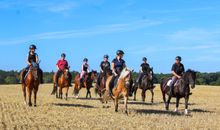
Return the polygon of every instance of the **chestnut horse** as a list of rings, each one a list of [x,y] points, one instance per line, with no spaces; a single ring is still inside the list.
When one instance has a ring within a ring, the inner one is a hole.
[[[59,77],[58,82],[58,86],[56,86],[56,73],[54,74],[53,79],[54,83],[52,95],[55,94],[56,94],[56,98],[58,98],[62,99],[63,97],[63,93],[65,93],[66,99],[65,97],[66,101],[68,97],[69,83],[69,76],[68,78],[69,69],[65,69],[62,75]],[[58,93],[57,88],[59,88],[59,92]]]
[[[170,95],[170,88],[168,84],[168,82],[172,79],[170,78],[166,79],[162,81],[161,85],[161,89],[163,98],[165,104],[166,110],[169,110],[169,106],[171,98],[174,97],[176,98],[176,107],[175,112],[178,112],[179,102],[180,98],[185,98],[185,113],[187,116],[188,112],[188,106],[189,96],[191,95],[190,90],[190,84],[192,89],[196,88],[195,87],[196,77],[196,72],[191,70],[187,70],[180,79],[178,79],[174,86],[173,93],[173,95]],[[166,93],[169,96],[167,102],[166,99]]]
[[[144,75],[142,79],[139,80],[141,80],[141,84],[137,83],[134,84],[134,100],[136,100],[136,95],[138,87],[140,89],[142,89],[142,95],[141,93],[142,97],[142,101],[145,102],[146,92],[148,90],[150,90],[152,96],[151,101],[152,104],[154,101],[154,90],[155,86],[153,84],[153,69],[151,69],[153,68],[149,69],[148,73]]]
[[[89,95],[91,99],[91,92],[90,90],[93,86],[93,82],[96,82],[97,80],[97,75],[98,75],[97,71],[93,71],[92,69],[92,71],[84,76],[85,77],[83,81],[83,85],[81,87],[80,82],[80,74],[77,74],[75,78],[74,79],[74,92],[73,90],[74,97],[79,98],[79,92],[81,89],[82,88],[86,88],[87,90],[86,98],[88,98]]]
[[[113,88],[112,93],[113,93],[111,97],[114,101],[115,108],[115,112],[118,112],[118,103],[120,98],[124,98],[124,103],[125,113],[128,114],[128,110],[127,105],[128,104],[129,90],[131,85],[130,83],[132,82],[130,82],[132,78],[132,71],[130,69],[126,68],[125,67],[122,71],[117,83],[115,87]],[[110,82],[112,78],[112,76],[111,76],[107,78],[106,85],[106,90],[104,95],[105,95],[102,100],[103,104],[105,102],[107,102],[108,98],[106,97],[108,94]]]
[[[22,88],[24,99],[25,104],[27,104],[26,97],[26,91],[28,94],[28,106],[30,106],[31,108],[32,104],[31,98],[32,94],[32,90],[34,94],[34,107],[36,107],[37,98],[37,94],[39,87],[40,81],[40,77],[38,75],[38,67],[36,67],[30,66],[29,70],[26,75],[23,83],[22,84]],[[20,79],[22,79],[22,72],[20,75]]]

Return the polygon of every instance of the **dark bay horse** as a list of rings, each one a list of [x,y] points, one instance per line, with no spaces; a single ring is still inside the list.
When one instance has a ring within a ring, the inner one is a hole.
[[[174,86],[174,90],[173,95],[169,95],[170,93],[170,87],[168,85],[169,80],[171,80],[171,78],[166,79],[162,81],[161,85],[161,89],[164,103],[165,103],[166,110],[169,110],[169,106],[171,98],[174,97],[176,98],[176,107],[175,111],[178,112],[179,102],[179,101],[181,98],[185,98],[185,113],[187,116],[188,112],[188,106],[189,96],[191,95],[190,90],[190,84],[192,89],[196,88],[195,87],[196,77],[196,72],[192,70],[187,70],[180,79],[178,79]],[[167,102],[166,99],[166,93],[169,96]]]
[[[22,89],[24,97],[24,101],[26,105],[27,104],[26,97],[26,93],[28,93],[28,104],[31,108],[32,104],[31,98],[32,94],[32,90],[34,94],[34,106],[36,107],[37,98],[37,94],[39,87],[40,81],[40,77],[38,75],[38,67],[30,66],[29,71],[28,71],[25,79],[23,83],[22,84]],[[22,74],[21,72],[20,77],[22,80]]]
[[[149,90],[150,90],[150,91],[152,95],[151,101],[153,104],[154,100],[154,90],[155,86],[153,84],[153,69],[151,69],[153,68],[149,69],[148,73],[144,75],[142,79],[140,79],[141,81],[140,85],[139,83],[135,83],[134,86],[134,100],[136,100],[136,96],[137,90],[138,88],[142,90],[142,95],[141,93],[142,97],[142,101],[145,102],[146,95],[146,91]]]
[[[95,93],[99,95],[101,99],[102,97],[103,96],[106,89],[106,82],[107,78],[111,76],[112,75],[112,71],[108,71],[108,72],[105,73],[107,74],[100,74],[100,83],[97,82],[96,85]]]
[[[124,103],[125,113],[128,114],[128,106],[127,108],[129,94],[129,90],[130,88],[128,87],[133,86],[129,83],[131,83],[132,75],[132,71],[130,69],[126,68],[124,68],[123,71],[122,71],[117,83],[115,87],[113,88],[112,93],[113,93],[111,99],[115,100],[114,101],[115,108],[115,112],[118,112],[118,105],[119,99],[124,98]],[[106,90],[104,96],[102,100],[103,104],[105,101],[106,103],[108,99],[109,101],[109,98],[105,96],[109,95],[108,94],[108,91],[110,91],[110,90]],[[109,76],[107,79],[106,84],[106,88],[109,88],[110,82],[112,78],[112,76]]]
[[[58,82],[58,86],[56,86],[56,73],[54,74],[53,79],[54,84],[53,89],[52,95],[55,94],[56,94],[56,98],[58,98],[62,99],[63,97],[63,93],[64,93],[66,97],[65,96],[66,101],[68,98],[69,82],[69,69],[65,69],[61,76],[59,77]],[[59,90],[56,89],[60,88],[59,89]]]
[[[80,84],[80,74],[77,74],[75,78],[74,79],[74,89],[73,93],[76,98],[79,98],[79,92],[82,88],[86,88],[87,90],[86,98],[88,98],[88,95],[91,99],[91,92],[90,90],[93,86],[93,82],[97,82],[97,76],[98,78],[97,74],[98,75],[97,71],[92,70],[92,71],[84,76],[85,77],[83,83],[82,87]]]

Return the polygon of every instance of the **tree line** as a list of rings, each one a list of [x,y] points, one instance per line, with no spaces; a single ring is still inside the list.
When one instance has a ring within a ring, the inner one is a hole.
[[[199,85],[207,85],[220,86],[220,72],[212,73],[199,73],[201,72],[197,73],[197,77],[196,84]],[[8,71],[0,70],[0,84],[18,84],[20,79],[19,76],[20,72],[16,71]],[[160,83],[162,79],[167,78],[171,76],[171,74],[165,74],[159,73],[161,74],[155,74],[154,77],[154,83]],[[53,76],[54,72],[44,72],[44,82],[47,83],[52,83],[53,81]],[[133,79],[136,79],[139,73],[135,72],[133,74]],[[71,72],[74,78],[77,73],[78,72],[75,71]]]

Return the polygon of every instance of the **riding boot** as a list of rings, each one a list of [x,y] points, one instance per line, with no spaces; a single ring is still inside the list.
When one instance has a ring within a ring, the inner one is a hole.
[[[170,90],[169,95],[172,96],[173,94],[173,89],[174,87],[173,83],[170,87]]]
[[[83,87],[83,78],[81,78],[80,81],[80,87]]]

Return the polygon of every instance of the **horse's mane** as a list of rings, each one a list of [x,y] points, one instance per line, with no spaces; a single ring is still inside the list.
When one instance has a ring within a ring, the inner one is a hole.
[[[129,75],[129,74],[131,71],[129,68],[125,67],[122,71],[120,77],[118,78],[124,78]]]

